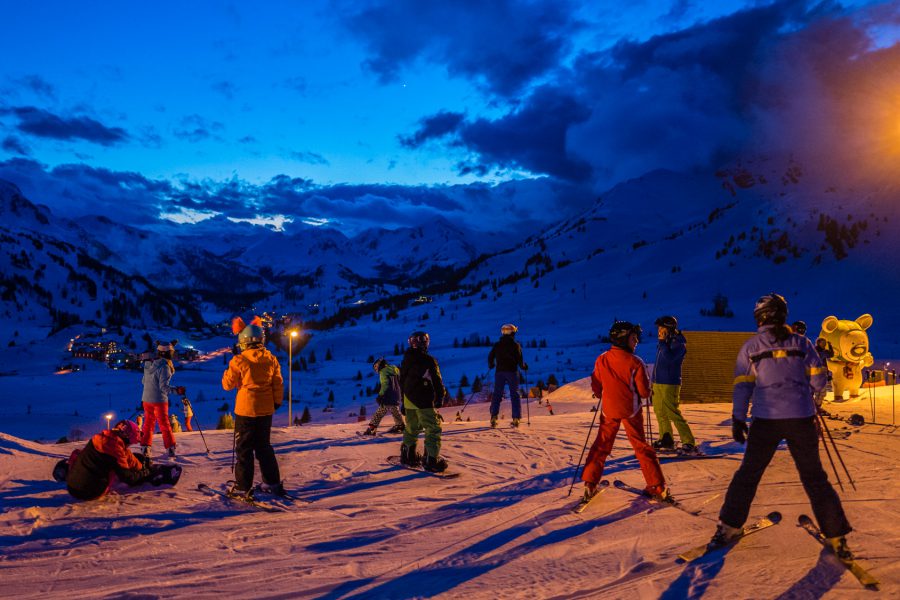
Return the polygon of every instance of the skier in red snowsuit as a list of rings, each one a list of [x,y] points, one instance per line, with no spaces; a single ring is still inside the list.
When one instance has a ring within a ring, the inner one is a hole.
[[[609,333],[612,347],[597,358],[591,379],[594,396],[601,398],[598,435],[590,450],[582,475],[586,496],[593,495],[602,476],[605,462],[611,451],[620,425],[624,425],[628,439],[634,449],[647,485],[646,494],[663,499],[669,495],[656,453],[644,436],[641,399],[650,397],[650,383],[645,364],[640,358],[634,355],[634,350],[640,339],[641,327],[624,321],[615,321]]]

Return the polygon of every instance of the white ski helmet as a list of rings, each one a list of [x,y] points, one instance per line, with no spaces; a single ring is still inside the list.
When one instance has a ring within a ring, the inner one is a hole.
[[[507,323],[501,326],[501,335],[514,335],[517,333],[518,329],[516,325]]]

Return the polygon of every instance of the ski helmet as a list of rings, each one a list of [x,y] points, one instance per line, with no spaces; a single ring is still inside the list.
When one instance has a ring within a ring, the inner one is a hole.
[[[518,330],[517,326],[513,324],[504,324],[501,328],[501,335],[514,335]]]
[[[678,327],[678,322],[676,317],[668,315],[659,317],[655,322],[656,327],[663,327],[672,330],[676,330]]]
[[[114,430],[117,430],[123,437],[127,441],[128,445],[132,445],[137,444],[140,440],[140,429],[136,423],[130,420],[122,420],[115,425]]]
[[[753,315],[756,321],[759,325],[770,324],[784,324],[786,320],[788,309],[785,297],[773,292],[759,298],[756,302]]]
[[[791,329],[796,333],[800,335],[806,335],[807,329],[807,325],[803,320],[798,320],[791,325]]]
[[[387,365],[387,361],[384,357],[380,357],[372,364],[373,371],[377,373]]]
[[[178,342],[178,340],[173,340],[170,342],[164,342],[156,340],[156,348],[158,356],[172,360],[175,356],[175,346]]]
[[[430,343],[430,337],[428,333],[423,331],[416,331],[411,334],[408,339],[409,347],[427,351]]]
[[[238,342],[241,348],[245,349],[255,344],[262,344],[264,341],[264,330],[258,325],[252,324],[246,326],[240,333],[238,337]]]
[[[633,324],[627,321],[617,321],[614,322],[609,331],[609,339],[612,344],[624,348],[628,348],[628,338],[634,333],[637,337],[639,343],[641,341],[642,329],[640,325]]]

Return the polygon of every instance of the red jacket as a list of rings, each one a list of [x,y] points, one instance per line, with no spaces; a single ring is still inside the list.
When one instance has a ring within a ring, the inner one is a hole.
[[[614,346],[597,358],[591,379],[592,389],[595,396],[602,399],[601,411],[605,415],[615,419],[631,418],[641,410],[641,398],[650,397],[650,383],[645,364],[640,358],[621,348]]]

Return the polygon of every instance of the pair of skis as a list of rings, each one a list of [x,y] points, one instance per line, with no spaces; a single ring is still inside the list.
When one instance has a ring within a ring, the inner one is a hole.
[[[417,466],[415,467],[404,464],[400,462],[400,456],[390,456],[385,460],[393,466],[398,466],[403,468],[443,479],[454,479],[460,476],[460,472],[452,471],[435,472],[426,470],[421,466]]]
[[[233,494],[214,488],[205,483],[199,483],[197,487],[201,492],[214,496],[218,496],[228,501],[243,505],[266,512],[290,512],[290,504],[297,502],[310,503],[309,501],[287,494],[280,496],[274,496],[270,499],[263,499]]]

